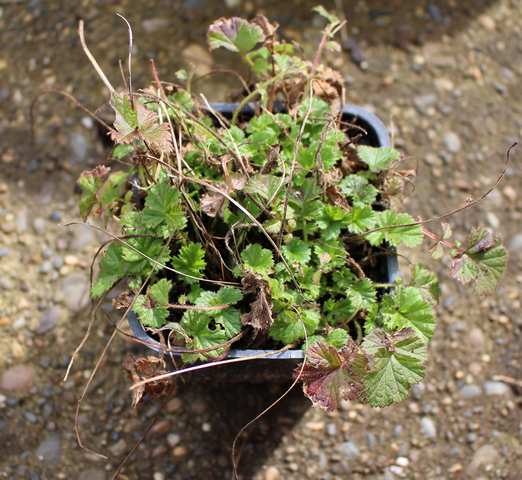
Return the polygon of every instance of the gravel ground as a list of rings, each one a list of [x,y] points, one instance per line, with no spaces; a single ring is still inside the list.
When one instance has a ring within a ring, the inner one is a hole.
[[[108,155],[94,123],[55,94],[40,98],[36,112],[36,143],[31,143],[29,106],[41,89],[65,89],[93,109],[107,100],[101,85],[81,51],[75,32],[77,18],[85,18],[88,43],[113,82],[118,82],[117,57],[126,57],[126,30],[114,12],[123,12],[135,27],[135,85],[148,81],[148,58],[154,56],[164,79],[188,61],[202,74],[229,60],[226,55],[211,57],[203,48],[205,25],[218,15],[262,11],[280,22],[284,34],[312,48],[317,37],[309,10],[316,2],[226,0],[224,4],[202,0],[122,2],[85,0],[78,2],[32,0],[27,2],[0,2],[0,340],[0,479],[110,479],[119,462],[153,421],[152,429],[127,463],[121,479],[230,479],[230,446],[236,431],[280,394],[282,387],[203,385],[183,385],[167,403],[148,403],[136,411],[130,408],[129,383],[120,366],[131,345],[117,338],[81,409],[80,426],[85,446],[110,458],[106,460],[77,446],[73,426],[77,398],[115,324],[109,314],[99,319],[67,382],[62,382],[71,354],[88,326],[88,263],[101,238],[89,228],[63,226],[78,217],[74,179],[79,171],[91,167]],[[445,266],[438,266],[444,293],[425,383],[416,386],[408,400],[382,411],[347,402],[340,411],[329,415],[312,409],[297,390],[251,430],[243,445],[240,473],[244,480],[311,479],[518,479],[522,477],[522,348],[521,286],[522,282],[522,150],[518,148],[501,186],[478,208],[452,219],[458,237],[479,221],[502,235],[510,251],[510,268],[495,297],[477,298],[448,281]],[[429,216],[446,211],[487,190],[502,169],[507,148],[522,135],[522,29],[520,0],[410,1],[346,2],[352,50],[329,60],[346,74],[349,101],[371,107],[392,129],[394,144],[405,153],[407,165],[418,166],[419,177],[407,207],[413,215]],[[215,77],[200,86],[211,100],[222,100],[235,87],[228,78]],[[430,261],[421,254],[412,261]]]

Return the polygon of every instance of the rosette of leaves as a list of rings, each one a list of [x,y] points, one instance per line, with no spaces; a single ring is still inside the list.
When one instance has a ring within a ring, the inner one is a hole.
[[[225,357],[230,347],[252,346],[304,348],[305,360],[295,373],[302,380],[305,394],[320,408],[335,409],[342,400],[360,400],[379,407],[405,399],[411,386],[423,378],[427,348],[435,330],[434,306],[440,293],[435,275],[419,264],[393,284],[380,284],[373,276],[374,262],[400,248],[403,255],[422,244],[425,236],[434,241],[438,257],[446,251],[453,260],[452,271],[457,279],[482,291],[493,288],[505,268],[505,250],[487,230],[474,231],[465,246],[451,240],[447,229],[439,236],[409,214],[392,208],[386,181],[401,178],[400,154],[395,148],[357,145],[339,119],[338,108],[341,96],[340,76],[317,62],[301,58],[295,44],[279,39],[276,26],[260,15],[252,21],[236,18],[218,20],[208,29],[209,48],[223,48],[241,58],[256,80],[230,119],[218,113],[178,83],[188,77],[180,71],[177,84],[169,89],[157,81],[148,89],[133,94],[111,92],[111,103],[115,116],[111,137],[116,144],[112,157],[122,164],[85,171],[77,181],[81,190],[80,211],[83,218],[100,218],[118,234],[102,247],[92,287],[92,297],[99,300],[117,285],[124,290],[125,305],[134,311],[145,328],[160,335],[167,331],[169,343],[180,352],[183,363],[204,362]],[[334,49],[333,38],[341,23],[335,16],[319,8],[325,22],[322,45]],[[258,105],[246,115],[243,108],[254,100]]]

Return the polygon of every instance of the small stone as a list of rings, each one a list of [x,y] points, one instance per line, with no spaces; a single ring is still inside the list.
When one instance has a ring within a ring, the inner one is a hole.
[[[481,26],[487,30],[490,31],[494,31],[496,27],[495,21],[489,16],[485,15],[481,15],[478,20]]]
[[[337,433],[337,427],[335,423],[328,423],[326,427],[326,431],[329,436],[335,436]]]
[[[241,0],[225,0],[225,3],[228,8],[236,8],[240,6],[241,2]]]
[[[91,468],[81,472],[78,478],[78,480],[106,480],[106,475],[104,471],[100,469],[92,468]]]
[[[81,251],[86,247],[90,245],[95,244],[97,239],[95,233],[92,228],[90,228],[84,225],[76,225],[73,230],[73,236],[70,242],[69,248],[74,251]]]
[[[42,234],[45,232],[46,226],[46,221],[42,218],[37,217],[33,221],[33,227],[34,231],[38,234]]]
[[[41,273],[48,273],[52,271],[53,270],[53,266],[51,261],[45,260],[40,265],[38,271]]]
[[[10,278],[6,277],[0,277],[0,290],[7,290],[5,291],[11,290],[14,288],[14,284],[12,280]]]
[[[83,162],[86,158],[88,150],[88,143],[84,135],[78,132],[74,132],[70,134],[70,144],[73,156],[71,163],[76,164]]]
[[[435,422],[429,417],[423,417],[421,420],[421,431],[423,435],[427,438],[432,439],[436,438],[437,434],[437,430]]]
[[[433,3],[429,3],[427,6],[427,11],[430,17],[434,22],[438,23],[442,23],[444,22],[444,18],[440,9],[437,5]]]
[[[486,395],[491,396],[505,396],[510,395],[511,391],[510,387],[506,384],[502,382],[498,381],[486,381],[483,386]]]
[[[173,456],[177,458],[184,457],[188,452],[187,448],[184,446],[176,446],[172,451]]]
[[[52,433],[47,436],[39,445],[36,450],[36,457],[42,462],[49,464],[55,464],[59,463],[61,458],[62,452],[62,448],[61,439],[60,435],[56,433]]]
[[[48,332],[54,329],[58,323],[66,319],[67,317],[67,312],[62,308],[58,306],[52,306],[44,311],[40,319],[40,321],[35,331],[39,334],[43,334]]]
[[[30,389],[33,383],[34,371],[32,367],[28,365],[16,365],[4,371],[0,381],[0,390],[11,391],[26,391]]]
[[[0,258],[2,258],[8,256],[10,253],[10,249],[6,247],[0,247]]]
[[[420,113],[422,113],[426,112],[428,108],[432,106],[436,103],[437,99],[436,95],[432,94],[423,94],[425,95],[416,96],[414,99],[414,103],[417,109]]]
[[[146,33],[154,33],[163,29],[167,28],[170,24],[169,18],[152,18],[148,19],[142,21],[142,26]]]
[[[498,229],[499,225],[500,227],[500,222],[499,218],[492,212],[490,210],[486,215],[488,222],[493,229]]]
[[[50,215],[50,220],[56,223],[57,223],[61,222],[62,218],[62,216],[60,212],[58,211],[53,211]]]
[[[448,132],[443,136],[443,141],[447,149],[452,153],[456,153],[460,151],[461,147],[461,141],[459,136],[454,132]]]
[[[25,411],[24,416],[28,422],[33,424],[37,423],[38,418],[37,417],[34,413],[30,412],[26,412]]]
[[[81,120],[82,125],[86,128],[89,129],[93,128],[94,124],[92,117],[84,116]]]
[[[359,456],[360,452],[358,447],[353,441],[349,441],[341,444],[337,447],[338,452],[345,458],[348,460],[354,460]]]
[[[279,471],[277,467],[273,466],[268,466],[270,467],[267,467],[264,473],[264,480],[280,480],[281,476]]]
[[[396,460],[396,465],[398,465],[402,467],[407,467],[409,464],[409,459],[406,457],[398,457]]]
[[[516,252],[522,252],[522,233],[515,235],[510,241],[508,246],[509,250]]]
[[[170,421],[165,419],[166,420],[161,420],[156,422],[151,429],[150,433],[154,435],[154,434],[159,435],[167,433],[170,429]]]
[[[166,409],[168,413],[173,413],[180,410],[182,406],[182,401],[178,398],[174,398],[168,402],[166,406]]]
[[[324,422],[307,422],[305,426],[306,426],[306,428],[312,431],[318,432],[323,431],[325,426]]]
[[[482,391],[480,387],[476,385],[472,384],[468,384],[470,385],[465,385],[460,389],[459,394],[462,398],[467,400],[470,399],[478,397],[478,396],[482,395]]]
[[[211,431],[212,427],[210,423],[206,422],[202,424],[202,431],[207,433]]]
[[[60,282],[59,287],[66,307],[73,312],[78,312],[87,306],[90,302],[89,293],[89,281],[85,273],[79,272],[74,272],[64,277]]]
[[[180,435],[173,433],[169,433],[171,434],[167,435],[167,441],[168,445],[172,448],[179,444],[181,440]]]
[[[122,455],[126,452],[127,448],[127,444],[125,440],[122,438],[108,448],[110,452],[113,456],[118,457]]]
[[[492,445],[486,444],[481,447],[475,452],[471,461],[467,469],[467,473],[471,475],[478,472],[482,467],[491,466],[495,464],[499,459],[499,454],[496,448]]]
[[[474,349],[478,351],[483,351],[485,344],[485,338],[483,333],[481,329],[475,327],[470,330],[467,336],[468,344]]]
[[[165,477],[163,473],[159,472],[154,472],[153,476],[153,480],[165,480]]]

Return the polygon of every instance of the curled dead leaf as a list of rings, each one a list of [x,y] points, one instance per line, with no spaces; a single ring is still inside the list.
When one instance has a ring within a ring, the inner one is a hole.
[[[158,357],[152,356],[142,357],[136,358],[130,355],[124,360],[123,367],[128,373],[129,377],[133,384],[160,375],[167,373],[166,366],[164,360]],[[155,398],[167,395],[171,395],[175,389],[175,384],[171,378],[157,380],[140,386],[132,391],[132,406],[136,407],[143,398],[144,394],[148,394]]]
[[[273,322],[271,296],[269,287],[267,282],[249,271],[242,280],[242,285],[245,292],[256,294],[256,298],[250,305],[251,310],[241,316],[241,321],[243,325],[251,326],[254,332],[254,339],[259,335],[265,335],[268,331]]]

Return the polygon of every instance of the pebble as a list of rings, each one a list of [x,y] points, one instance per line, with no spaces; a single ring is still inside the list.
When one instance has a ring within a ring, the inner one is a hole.
[[[106,480],[106,473],[102,470],[95,468],[91,468],[81,472],[78,478],[78,480]]]
[[[34,413],[30,412],[25,412],[24,415],[25,419],[30,423],[34,424],[36,423],[38,419],[36,415]]]
[[[184,446],[183,446],[179,445],[181,446],[176,446],[172,451],[173,456],[177,458],[184,457],[188,452],[187,448]]]
[[[34,371],[32,366],[28,365],[16,365],[4,371],[0,380],[0,390],[11,391],[27,391],[33,386]]]
[[[160,30],[167,28],[170,24],[169,18],[153,18],[147,19],[142,21],[142,25],[145,32],[150,33],[154,33]]]
[[[409,464],[410,463],[408,458],[406,457],[398,457],[395,463],[400,466],[403,467],[407,467]]]
[[[461,141],[459,136],[454,132],[448,132],[443,136],[443,141],[447,149],[452,153],[456,153],[460,151],[461,147]]]
[[[467,336],[468,344],[474,349],[478,351],[483,351],[485,344],[485,339],[484,334],[481,329],[475,327],[470,330]]]
[[[126,452],[127,448],[127,444],[125,440],[122,438],[108,448],[110,452],[113,456],[118,457],[122,455]]]
[[[209,73],[212,69],[213,60],[207,49],[198,44],[194,43],[184,48],[182,54],[183,60],[191,65],[196,75],[204,75]]]
[[[38,217],[33,220],[33,228],[36,234],[43,234],[45,231],[46,227],[46,223],[45,219]]]
[[[89,295],[89,281],[85,273],[79,272],[73,272],[66,276],[61,280],[59,285],[60,293],[63,298],[65,306],[70,310],[74,312],[78,312],[87,306],[90,302]]]
[[[437,98],[435,94],[423,94],[425,95],[420,95],[415,97],[414,99],[414,103],[417,109],[420,113],[423,113],[427,111],[427,109],[435,104],[437,100]]]
[[[75,164],[80,163],[85,160],[87,155],[88,149],[88,143],[84,135],[78,132],[72,132],[70,135],[70,144],[73,156],[71,163]]]
[[[56,223],[57,223],[61,222],[62,218],[62,216],[60,212],[58,211],[54,211],[49,215],[50,220]]]
[[[429,417],[423,417],[421,420],[421,431],[423,435],[427,438],[432,439],[436,438],[437,434],[437,430],[435,422]]]
[[[490,226],[494,229],[498,229],[498,228],[500,225],[500,221],[499,219],[493,212],[489,211],[488,213],[487,211],[486,217]]]
[[[59,463],[61,458],[62,452],[61,436],[57,433],[51,433],[40,443],[36,450],[36,457],[41,461],[48,464],[52,464]]]
[[[92,228],[82,225],[77,225],[72,229],[73,235],[71,240],[69,244],[69,248],[74,251],[81,251],[86,247],[96,242],[96,235]]]
[[[354,460],[359,456],[360,452],[358,447],[353,441],[349,441],[341,444],[337,447],[338,452],[342,455],[348,460]]]
[[[522,233],[518,234],[516,234],[510,241],[508,245],[509,250],[516,252],[522,252]]]
[[[335,436],[337,433],[337,427],[335,423],[328,423],[326,427],[326,431],[329,436]]]
[[[467,473],[471,475],[478,472],[478,470],[485,466],[492,465],[499,460],[499,454],[496,448],[493,445],[487,444],[481,447],[475,452],[469,465],[467,469]]]
[[[511,391],[510,387],[506,384],[502,382],[498,381],[488,381],[483,384],[484,390],[487,396],[503,396],[510,395]]]
[[[0,277],[0,289],[3,290],[11,290],[14,288],[14,284],[12,280],[7,277]]]
[[[27,231],[29,222],[28,219],[28,214],[27,209],[23,208],[25,209],[20,210],[17,215],[15,220],[17,231],[20,233]]]
[[[59,322],[64,321],[67,317],[67,312],[62,308],[58,306],[52,306],[43,312],[38,325],[36,328],[36,332],[39,334],[43,334],[48,332],[54,329]]]
[[[480,387],[476,385],[472,384],[468,384],[470,385],[464,385],[459,391],[459,395],[464,399],[470,399],[478,397],[482,395],[482,391]]]
[[[485,28],[486,30],[490,31],[494,31],[496,26],[495,21],[489,16],[485,15],[481,15],[478,20],[481,26]]]
[[[273,466],[270,466],[266,468],[264,475],[264,480],[279,480],[282,478],[280,473],[277,467]]]
[[[311,421],[313,422],[307,422],[306,424],[306,428],[312,431],[318,432],[323,431],[325,426],[324,422],[317,421],[317,422]]]
[[[172,448],[179,444],[181,440],[181,439],[180,435],[174,433],[170,433],[172,434],[167,435],[167,441],[168,445]]]
[[[8,256],[10,253],[10,249],[6,247],[0,247],[0,258]]]

